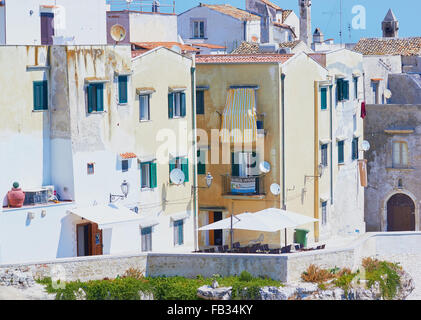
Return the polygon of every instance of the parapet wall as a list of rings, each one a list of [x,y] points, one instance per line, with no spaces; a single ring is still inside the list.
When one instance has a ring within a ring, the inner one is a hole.
[[[117,277],[123,275],[126,270],[132,268],[144,271],[146,276],[181,276],[193,278],[199,275],[210,278],[214,273],[222,276],[239,275],[244,269],[256,276],[265,276],[285,282],[297,281],[310,264],[315,264],[324,268],[347,267],[355,269],[359,267],[363,258],[371,256],[393,254],[421,254],[421,232],[395,232],[393,233],[368,233],[346,248],[277,255],[247,254],[192,253],[186,254],[149,253],[120,256],[107,256],[59,259],[52,261],[10,265],[0,265],[0,269],[8,269],[31,270],[36,278],[51,277],[57,277],[65,281],[79,280],[83,281]]]

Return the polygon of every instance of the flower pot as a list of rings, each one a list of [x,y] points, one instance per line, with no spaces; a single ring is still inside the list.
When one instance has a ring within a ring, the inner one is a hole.
[[[8,192],[7,196],[9,207],[18,208],[22,207],[25,199],[25,193],[19,188],[12,188],[12,190]]]

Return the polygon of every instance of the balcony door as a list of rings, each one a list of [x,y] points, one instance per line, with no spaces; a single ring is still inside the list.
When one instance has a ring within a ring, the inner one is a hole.
[[[98,224],[94,223],[83,223],[85,224],[80,224],[76,226],[77,230],[77,256],[86,256],[103,255],[103,245],[102,230],[98,229]]]
[[[237,177],[247,177],[251,176],[258,175],[258,172],[256,172],[257,164],[258,161],[256,152],[237,152],[232,154],[232,176]]]
[[[212,245],[219,246],[223,245],[223,231],[221,230],[210,230],[209,233],[209,245]],[[222,212],[217,211],[219,212],[209,212],[209,224],[222,220]]]
[[[44,45],[53,45],[53,36],[55,35],[54,26],[54,14],[52,13],[47,13],[43,12],[42,14],[41,12],[41,44]]]

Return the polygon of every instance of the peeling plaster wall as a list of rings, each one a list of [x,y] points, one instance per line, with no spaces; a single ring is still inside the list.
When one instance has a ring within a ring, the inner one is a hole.
[[[397,193],[403,193],[412,198],[415,204],[415,217],[416,230],[420,230],[420,217],[419,206],[421,198],[420,182],[421,168],[419,164],[421,157],[421,146],[420,142],[421,128],[421,105],[367,105],[367,115],[364,127],[366,136],[371,145],[371,150],[367,153],[368,165],[368,180],[369,186],[366,190],[365,214],[367,223],[367,229],[370,231],[387,231],[387,202],[390,197]],[[406,169],[396,169],[392,168],[392,142],[396,140],[407,142],[409,155],[409,167]],[[415,132],[408,134],[388,134],[383,131],[391,128],[411,128]],[[403,187],[398,189],[398,179],[402,179]]]

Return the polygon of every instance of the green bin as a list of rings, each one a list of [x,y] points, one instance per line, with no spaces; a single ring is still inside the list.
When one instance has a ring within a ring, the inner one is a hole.
[[[307,247],[307,235],[309,232],[309,230],[305,229],[295,229],[295,243],[299,243],[300,244],[304,246],[302,247]]]

